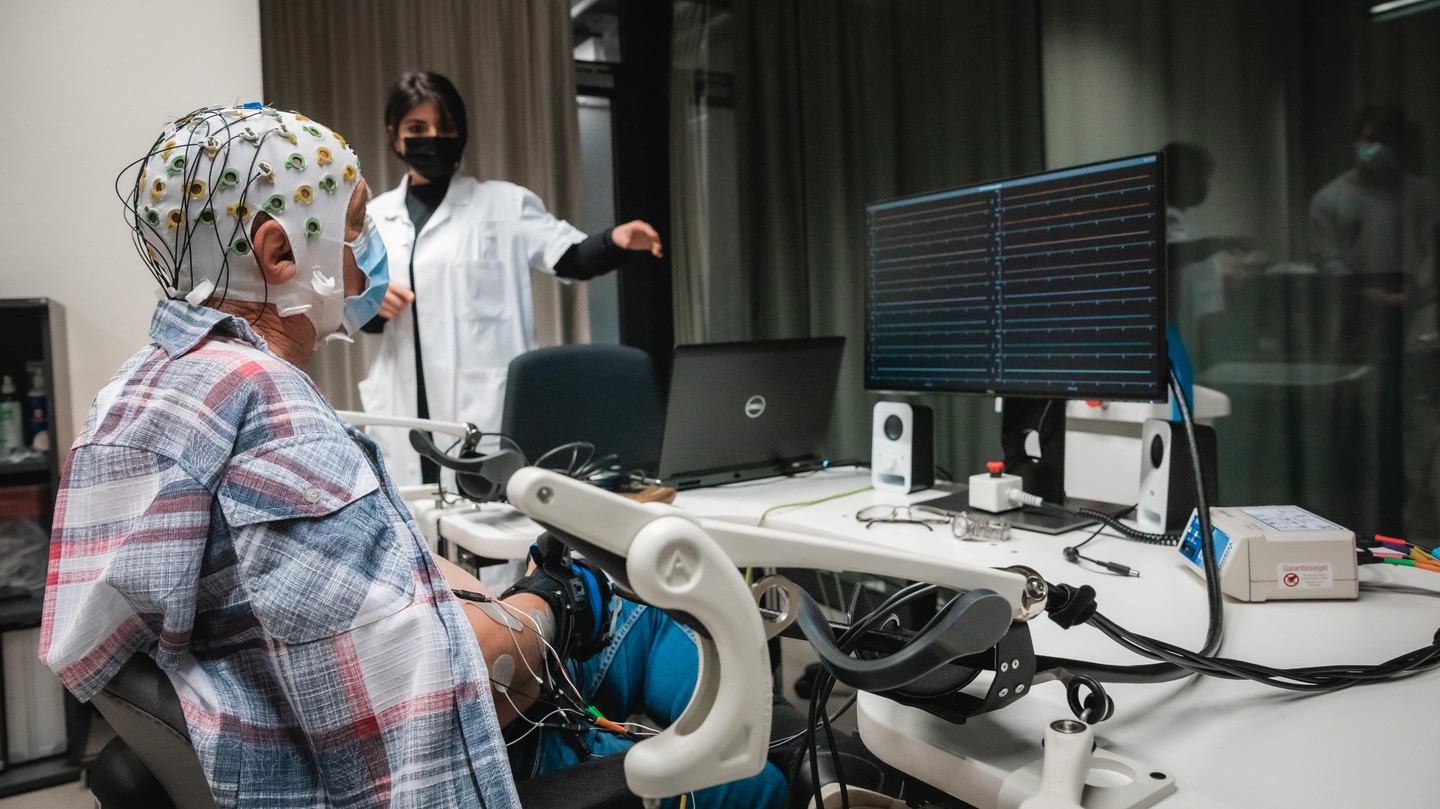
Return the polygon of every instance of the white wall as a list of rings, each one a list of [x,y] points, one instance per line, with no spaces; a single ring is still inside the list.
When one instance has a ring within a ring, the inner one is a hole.
[[[125,358],[145,344],[155,297],[153,280],[132,247],[113,183],[121,169],[144,154],[166,122],[197,107],[262,99],[258,0],[190,0],[179,4],[147,0],[0,0],[0,183],[0,297],[50,297],[65,307],[70,430],[59,424],[59,441],[72,441],[95,395]]]

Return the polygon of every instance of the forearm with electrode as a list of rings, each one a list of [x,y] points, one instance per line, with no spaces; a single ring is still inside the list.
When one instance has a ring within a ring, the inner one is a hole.
[[[530,707],[547,687],[546,655],[555,635],[555,621],[545,600],[533,594],[519,594],[503,599],[497,598],[475,577],[447,560],[436,559],[454,595],[460,600],[462,610],[475,636],[487,669],[499,724],[505,726]]]

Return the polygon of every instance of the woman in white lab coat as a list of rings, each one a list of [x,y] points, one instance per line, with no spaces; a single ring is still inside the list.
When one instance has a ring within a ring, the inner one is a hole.
[[[417,71],[403,76],[392,90],[384,115],[392,149],[410,168],[400,186],[373,199],[368,209],[387,247],[392,280],[379,316],[365,330],[382,335],[380,347],[360,388],[364,410],[371,413],[470,422],[487,431],[499,430],[508,364],[516,356],[535,347],[530,269],[534,268],[568,278],[584,280],[618,268],[629,249],[661,256],[660,238],[649,224],[636,220],[590,237],[550,213],[532,191],[511,183],[455,175],[469,132],[462,98],[445,76]],[[403,429],[383,428],[372,431],[398,484],[438,480],[438,470],[416,456]]]

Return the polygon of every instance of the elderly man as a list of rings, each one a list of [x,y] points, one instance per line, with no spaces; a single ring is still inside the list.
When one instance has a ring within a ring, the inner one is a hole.
[[[451,588],[480,589],[477,582],[431,556],[369,439],[340,420],[303,371],[319,342],[344,337],[375,316],[387,284],[384,246],[364,211],[368,193],[356,156],[339,135],[299,114],[248,105],[196,111],[166,128],[143,159],[128,200],[142,257],[165,292],[150,324],[153,343],[137,352],[98,395],[69,461],[57,505],[40,656],[78,698],[88,700],[135,654],[150,654],[176,687],[203,768],[220,806],[518,806],[502,726],[534,728],[521,714],[539,698],[562,701],[556,712],[573,727],[592,703],[611,713],[645,710],[671,720],[688,701],[697,665],[692,639],[657,612],[628,602],[618,608],[610,640],[610,601],[588,612],[556,604],[554,573],[544,564],[502,600],[482,598],[462,609]],[[543,744],[518,763],[541,772],[631,743],[593,730]],[[715,788],[714,805],[775,805],[783,794],[783,779],[771,768],[750,782]],[[585,691],[547,676],[550,645],[604,654],[566,666]]]

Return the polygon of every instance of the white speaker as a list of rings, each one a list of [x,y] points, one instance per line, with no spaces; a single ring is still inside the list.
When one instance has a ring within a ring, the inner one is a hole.
[[[1136,512],[1137,523],[1142,530],[1157,533],[1182,530],[1196,506],[1195,490],[1190,448],[1182,423],[1148,418],[1142,427],[1140,488]],[[1207,501],[1212,507],[1217,505],[1216,438],[1213,427],[1197,424],[1195,428]]]
[[[933,436],[933,414],[929,407],[897,402],[878,402],[873,412],[872,453],[872,484],[877,491],[907,493],[932,487],[934,480]]]

